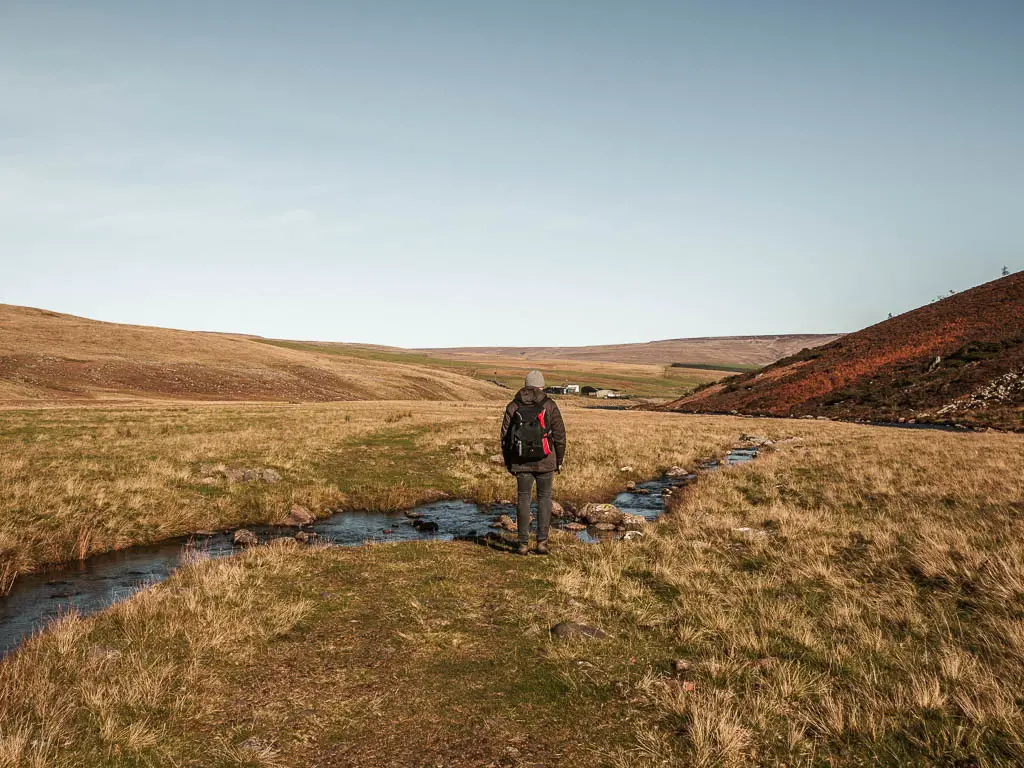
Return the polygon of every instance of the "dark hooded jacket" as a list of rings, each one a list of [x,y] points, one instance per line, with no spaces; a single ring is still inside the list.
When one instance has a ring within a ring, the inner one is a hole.
[[[506,468],[512,473],[545,473],[559,470],[564,459],[566,444],[566,436],[564,423],[557,405],[543,390],[535,387],[523,387],[506,408],[501,429],[501,444]],[[546,414],[545,423],[548,427],[553,447],[552,453],[538,461],[519,464],[513,462],[506,439],[512,418],[520,405],[542,405]]]

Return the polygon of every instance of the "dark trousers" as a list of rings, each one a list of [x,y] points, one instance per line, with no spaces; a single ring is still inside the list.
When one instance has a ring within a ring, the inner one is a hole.
[[[531,499],[534,481],[537,485],[538,515],[537,541],[547,541],[548,537],[552,510],[552,502],[553,472],[539,473],[522,472],[516,474],[518,491],[517,506],[517,522],[519,542],[526,545],[529,541],[529,524],[531,512]]]

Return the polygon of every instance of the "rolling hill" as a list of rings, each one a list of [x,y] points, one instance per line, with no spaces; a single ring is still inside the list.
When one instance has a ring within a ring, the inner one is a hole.
[[[1018,273],[961,293],[813,349],[800,352],[760,371],[726,379],[668,404],[667,409],[689,412],[731,412],[777,416],[812,416],[877,421],[906,421],[966,424],[1024,430],[1024,273]]]
[[[505,393],[498,387],[455,370],[280,346],[252,336],[195,332],[101,322],[43,310],[0,304],[0,403],[156,399],[247,401],[310,401],[396,399],[478,400],[504,397]]]
[[[670,339],[643,343],[571,347],[475,347],[423,349],[418,351],[428,355],[450,359],[509,358],[532,360],[569,360],[664,365],[678,364],[713,368],[717,370],[735,368],[759,368],[791,355],[805,348],[816,347],[833,341],[841,335],[804,334]]]

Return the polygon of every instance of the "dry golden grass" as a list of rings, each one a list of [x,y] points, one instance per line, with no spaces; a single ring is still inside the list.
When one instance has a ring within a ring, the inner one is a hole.
[[[315,401],[377,399],[477,400],[502,397],[500,387],[474,379],[454,370],[272,346],[250,336],[194,332],[101,322],[35,309],[0,304],[0,400],[26,402],[163,399],[245,401]]]
[[[595,361],[528,361],[504,359],[448,359],[408,350],[352,344],[271,340],[238,334],[205,333],[100,322],[47,311],[0,304],[0,409],[15,406],[74,402],[177,401],[215,401],[312,402],[401,399],[436,400],[496,400],[511,394],[490,381],[517,390],[527,371],[542,365],[553,383],[565,380],[626,391],[630,394],[670,399],[723,376],[722,372],[675,368],[658,364],[629,364]]]
[[[1020,626],[1024,610],[1024,547],[1018,530],[1024,510],[1024,440],[1015,436],[908,432],[837,425],[802,427],[789,422],[762,422],[764,432],[800,436],[752,465],[713,476],[650,536],[630,545],[573,548],[556,580],[562,593],[592,608],[581,617],[619,629],[612,653],[630,652],[647,658],[626,680],[646,717],[634,738],[651,753],[644,765],[678,761],[695,765],[774,764],[1009,765],[1024,760],[1024,722],[1018,693],[1024,686],[1024,648]],[[668,667],[672,658],[686,659],[691,669],[678,677]]]
[[[45,563],[68,560],[192,532],[281,519],[293,503],[304,504],[323,517],[338,509],[403,509],[442,494],[488,502],[510,498],[513,488],[504,467],[489,460],[497,452],[502,403],[363,402],[340,404],[161,407],[10,411],[0,414],[0,584],[8,587],[13,576]],[[569,458],[557,484],[557,498],[574,502],[605,499],[623,488],[628,480],[652,477],[665,468],[718,454],[738,437],[738,425],[713,419],[685,420],[674,414],[596,411],[568,406],[564,410],[570,436]],[[230,482],[212,468],[273,468],[283,476],[281,483]]]
[[[160,752],[168,739],[184,740],[183,727],[227,706],[222,696],[225,679],[219,666],[244,667],[270,639],[287,634],[313,611],[311,601],[274,592],[274,585],[286,584],[301,574],[301,562],[268,548],[231,561],[200,561],[177,572],[172,585],[147,590],[106,612],[101,623],[69,615],[52,625],[44,636],[31,639],[0,671],[0,767],[112,764],[168,764],[140,758]],[[201,750],[207,765],[274,765],[273,750],[257,748],[249,754],[222,734],[204,735]]]
[[[434,542],[341,549],[266,548],[223,562],[194,564],[169,581],[89,620],[71,619],[36,638],[0,667],[0,765],[564,765],[571,766],[896,765],[1004,766],[1024,762],[1024,726],[1019,691],[1024,685],[1024,546],[1018,533],[1024,502],[1024,437],[901,431],[841,424],[567,410],[572,452],[555,495],[601,493],[624,482],[626,462],[640,475],[716,453],[746,431],[781,440],[756,462],[710,475],[676,500],[674,512],[639,541],[580,545],[560,536],[552,558],[517,558],[471,544]],[[332,482],[293,457],[319,446],[329,465],[337,455],[316,436],[302,446],[279,413],[301,414],[308,436],[339,429],[373,447],[377,476],[412,477],[403,493],[445,481],[487,498],[511,484],[487,460],[497,425],[493,405],[362,404],[348,412],[335,407],[204,409],[181,422],[168,410],[146,411],[146,434],[199,417],[204,429],[221,428],[235,446],[276,443],[276,467]],[[567,618],[601,626],[609,638],[558,642],[546,629]],[[181,428],[161,459],[198,438]],[[351,453],[349,470],[374,486]]]

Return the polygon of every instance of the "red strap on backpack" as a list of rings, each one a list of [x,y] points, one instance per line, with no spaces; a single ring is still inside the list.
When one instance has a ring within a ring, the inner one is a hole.
[[[538,420],[543,430],[545,430],[545,434],[542,440],[542,444],[545,456],[551,455],[551,450],[548,437],[547,427],[545,420],[546,413],[543,409],[538,416]]]

